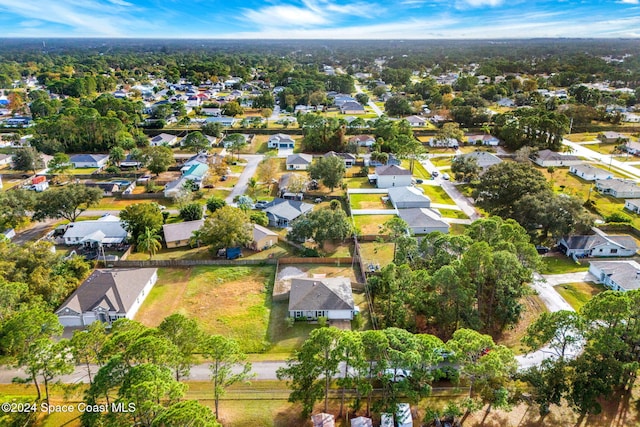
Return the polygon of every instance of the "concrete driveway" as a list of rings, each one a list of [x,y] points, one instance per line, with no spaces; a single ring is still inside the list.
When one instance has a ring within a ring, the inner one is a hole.
[[[230,205],[235,205],[233,201],[235,197],[246,193],[249,179],[254,176],[259,163],[264,159],[265,155],[251,154],[246,155],[240,155],[241,158],[247,160],[247,164],[240,175],[237,182],[229,195],[225,199],[226,203]]]

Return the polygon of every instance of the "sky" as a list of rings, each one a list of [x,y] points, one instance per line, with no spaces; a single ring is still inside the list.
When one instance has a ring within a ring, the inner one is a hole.
[[[283,39],[490,39],[553,37],[586,38],[640,38],[640,0],[613,0],[591,1],[567,0],[544,1],[530,0],[296,0],[242,1],[220,0],[0,0],[0,37],[81,37]]]

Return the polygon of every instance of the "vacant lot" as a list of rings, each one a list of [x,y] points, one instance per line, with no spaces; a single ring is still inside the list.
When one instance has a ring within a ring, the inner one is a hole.
[[[351,208],[354,209],[392,209],[392,204],[387,200],[385,203],[382,198],[384,197],[387,198],[387,194],[350,194]]]
[[[354,215],[353,217],[356,228],[364,235],[378,235],[384,223],[394,217],[396,215]]]
[[[174,313],[181,313],[188,317],[196,319],[205,332],[213,334],[221,334],[238,340],[245,352],[261,352],[268,349],[267,335],[270,307],[269,291],[274,273],[274,267],[235,266],[231,267],[203,266],[187,268],[163,268],[159,270],[159,280],[147,298],[136,316],[137,320],[148,326],[156,326],[167,316]]]
[[[604,291],[605,287],[600,284],[596,284],[588,282],[578,282],[569,284],[559,285],[555,287],[556,291],[577,311],[597,294]]]
[[[359,242],[361,255],[366,267],[370,264],[377,265],[382,267],[392,262],[394,253],[394,244],[385,242],[377,242]]]
[[[542,313],[547,311],[545,305],[537,295],[529,295],[520,300],[524,307],[524,311],[519,323],[512,328],[504,331],[501,336],[497,337],[496,338],[495,342],[506,346],[513,350],[515,354],[524,354],[529,350],[521,344],[521,339],[525,336],[528,326],[536,320],[540,315]]]

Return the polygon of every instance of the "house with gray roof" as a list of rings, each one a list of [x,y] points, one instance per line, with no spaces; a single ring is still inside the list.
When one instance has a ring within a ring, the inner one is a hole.
[[[269,226],[283,228],[289,226],[291,222],[300,216],[309,212],[313,209],[313,205],[296,200],[292,200],[280,198],[276,198],[272,202],[268,203],[266,208],[263,210],[267,215],[269,222]]]
[[[486,171],[489,167],[502,162],[502,159],[491,153],[484,151],[477,151],[469,153],[460,155],[460,157],[468,159],[475,159],[476,163],[482,170],[482,172]]]
[[[398,216],[405,221],[408,225],[412,234],[417,235],[423,235],[438,231],[444,233],[449,233],[449,224],[442,220],[440,215],[432,209],[422,208],[412,208],[410,209],[398,209]]]
[[[474,135],[468,135],[467,138],[468,143],[472,145],[497,146],[500,144],[500,140],[496,137],[492,135],[488,134],[476,134]]]
[[[406,121],[413,127],[422,127],[426,125],[427,123],[427,119],[423,117],[415,115],[413,115],[405,118]]]
[[[122,318],[133,319],[141,305],[157,281],[157,268],[138,268],[132,269],[116,268],[114,269],[97,269],[87,278],[55,312],[64,327],[85,327],[96,321],[100,321],[110,324],[116,320]]]
[[[268,148],[287,149],[293,149],[295,146],[295,140],[289,135],[279,133],[273,135],[268,138],[267,144]]]
[[[531,156],[531,160],[536,164],[542,167],[563,167],[580,164],[583,162],[579,157],[572,155],[559,153],[551,150],[545,149],[537,152]]]
[[[581,178],[585,180],[590,181],[609,179],[613,178],[613,174],[609,171],[596,167],[590,164],[579,164],[570,166],[569,171],[572,174]]]
[[[315,320],[322,316],[330,320],[352,320],[355,309],[350,279],[346,277],[335,277],[331,278],[292,278],[288,309],[289,317],[300,319]]]
[[[355,101],[348,101],[344,103],[339,107],[342,114],[364,114],[365,110],[364,106],[359,103]]]
[[[596,234],[588,235],[573,235],[563,237],[558,243],[560,250],[568,256],[575,257],[613,257],[634,256],[639,248],[634,238],[628,235],[609,235],[594,227]]]
[[[431,204],[431,200],[426,196],[416,187],[411,186],[409,187],[393,187],[388,189],[389,200],[396,209],[421,208],[430,208]]]
[[[106,215],[96,220],[89,220],[76,222],[68,224],[64,233],[63,238],[66,245],[78,245],[82,244],[86,245],[107,244],[118,244],[124,242],[128,235],[119,218],[111,215]]]
[[[624,208],[634,213],[639,214],[640,214],[640,199],[626,199],[625,202]]]
[[[412,185],[412,181],[411,172],[408,170],[396,165],[388,165],[390,164],[376,167],[374,174],[368,175],[368,178],[371,183],[375,184],[377,188],[407,187]]]
[[[287,156],[286,163],[286,170],[307,170],[313,159],[313,155],[300,153],[301,154],[292,154]]]
[[[349,139],[349,143],[353,143],[359,145],[357,146],[365,147],[369,147],[373,146],[376,142],[375,136],[362,134],[363,135],[356,135],[350,138]]]
[[[150,139],[150,146],[160,146],[164,145],[173,146],[177,144],[178,140],[177,136],[165,133],[160,133]]]
[[[615,291],[627,291],[640,289],[640,265],[636,261],[628,260],[622,261],[590,261],[589,272],[602,284],[608,288]]]
[[[331,157],[337,157],[341,158],[344,162],[346,168],[350,168],[354,166],[356,162],[357,156],[351,153],[338,153],[334,151],[330,151],[326,153],[322,156],[326,158]]]
[[[105,166],[108,162],[109,156],[105,154],[78,154],[70,156],[70,162],[73,164],[74,168],[101,168]]]
[[[640,198],[640,189],[634,181],[617,178],[612,179],[596,180],[596,187],[602,194],[609,195],[616,198],[626,198],[624,199]]]
[[[194,231],[198,230],[204,225],[204,220],[198,220],[188,221],[163,225],[163,232],[165,241],[167,248],[175,248],[189,245]]]
[[[620,133],[612,131],[605,131],[598,134],[598,139],[603,143],[624,143],[629,142],[630,138]]]

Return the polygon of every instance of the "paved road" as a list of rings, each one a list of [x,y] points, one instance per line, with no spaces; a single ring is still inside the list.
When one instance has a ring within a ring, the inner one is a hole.
[[[368,102],[368,106],[373,110],[378,117],[382,116],[384,113],[374,102],[371,98]],[[356,92],[357,93],[364,93],[361,88],[359,84],[355,84]]]
[[[264,159],[264,155],[251,154],[249,155],[241,155],[240,158],[247,160],[247,164],[240,175],[237,182],[229,195],[225,200],[230,205],[236,205],[233,201],[236,196],[239,196],[246,193],[249,179],[254,176],[259,163]]]
[[[637,179],[640,179],[640,170],[624,162],[616,160],[613,155],[602,154],[590,149],[586,146],[572,142],[566,139],[563,139],[563,145],[570,147],[573,151],[571,154],[587,158],[587,159],[597,161],[608,167],[610,165],[627,173]]]

